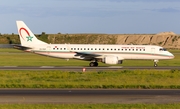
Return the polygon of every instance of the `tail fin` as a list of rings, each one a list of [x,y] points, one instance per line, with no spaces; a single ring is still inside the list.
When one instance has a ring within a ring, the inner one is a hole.
[[[20,39],[21,45],[27,47],[34,47],[34,45],[46,44],[48,44],[44,42],[37,39],[36,37],[26,25],[23,21],[16,21],[18,30],[18,32]]]

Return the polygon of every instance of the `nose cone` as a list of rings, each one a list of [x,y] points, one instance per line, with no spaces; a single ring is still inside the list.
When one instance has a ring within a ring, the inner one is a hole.
[[[172,59],[175,57],[173,54],[169,52],[169,58]]]

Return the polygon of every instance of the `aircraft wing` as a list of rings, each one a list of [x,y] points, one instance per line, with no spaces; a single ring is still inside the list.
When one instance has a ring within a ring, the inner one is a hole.
[[[74,52],[77,54],[74,55],[76,59],[76,57],[79,59],[83,59],[89,61],[99,57],[99,56],[103,56],[102,55],[96,54],[89,52]]]
[[[21,45],[15,44],[12,45],[12,46],[17,49],[22,50],[32,49],[30,47],[26,47]]]
[[[90,52],[74,52],[76,53],[75,56],[79,56],[83,57],[87,58],[85,57],[90,57],[94,58],[102,55],[92,53]]]

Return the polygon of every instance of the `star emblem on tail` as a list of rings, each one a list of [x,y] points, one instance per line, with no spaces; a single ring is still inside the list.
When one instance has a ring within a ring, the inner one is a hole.
[[[27,38],[27,41],[32,41],[32,38],[34,37],[30,36],[25,37]]]

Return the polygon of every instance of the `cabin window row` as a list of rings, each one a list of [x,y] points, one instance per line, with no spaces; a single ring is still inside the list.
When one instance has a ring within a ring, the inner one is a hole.
[[[116,49],[110,48],[105,48],[107,49],[103,48],[71,48],[71,50],[101,50],[114,51],[145,51],[145,49],[119,49],[121,48],[118,49],[114,48]],[[52,48],[55,50],[67,50],[69,49],[63,48]]]

